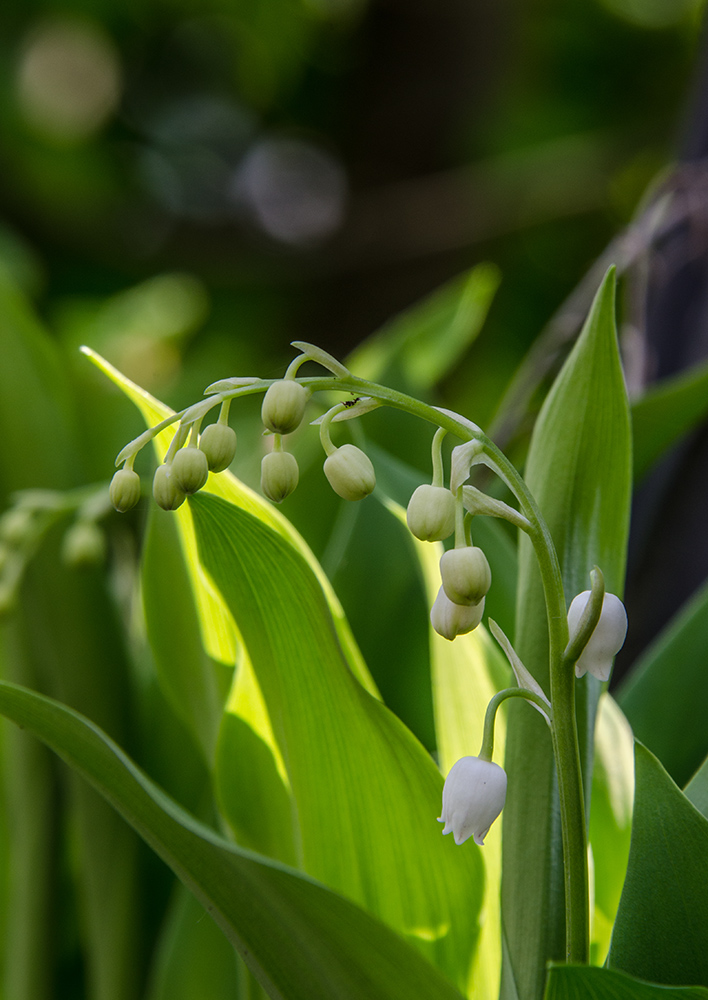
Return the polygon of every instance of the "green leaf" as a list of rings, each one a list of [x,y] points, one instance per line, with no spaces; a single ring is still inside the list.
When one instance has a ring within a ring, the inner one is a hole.
[[[668,987],[641,981],[623,973],[606,969],[578,966],[568,966],[552,965],[549,971],[545,1000],[708,1000],[708,992],[700,987]]]
[[[620,709],[608,693],[603,693],[599,702],[597,717],[589,826],[589,836],[593,860],[591,872],[594,876],[594,910],[591,939],[591,962],[598,965],[603,963],[609,949],[611,932],[618,907],[627,868],[630,845],[634,784],[633,738],[631,729]]]
[[[236,954],[226,938],[212,920],[204,919],[204,912],[196,898],[178,883],[156,950],[156,958],[145,1000],[217,1000],[236,1000],[239,996],[239,977]]]
[[[637,737],[658,757],[677,783],[682,786],[689,779],[708,752],[708,734],[705,723],[705,706],[708,700],[708,675],[705,668],[705,651],[708,644],[708,583],[689,600],[636,662],[631,673],[618,691],[617,698]]]
[[[459,636],[452,642],[441,637],[432,628],[428,617],[428,630],[435,723],[439,761],[445,775],[460,757],[479,754],[487,705],[496,692],[509,684],[510,672],[506,661],[484,626],[480,626],[471,633]],[[485,839],[484,849],[479,852],[485,875],[483,910],[485,916],[470,972],[467,992],[475,1000],[497,1000],[501,966],[500,891],[501,875],[501,824],[495,824]],[[425,588],[427,607],[432,606],[440,586],[439,562],[443,551],[443,544],[418,541],[407,529],[404,508],[389,500],[385,506],[403,526],[416,558]],[[495,732],[495,756],[503,761],[506,727],[506,714],[502,710],[497,717]]]
[[[379,331],[370,337],[347,358],[347,365],[361,377],[373,381],[391,381],[392,372],[399,371],[408,387],[413,393],[432,388],[451,370],[480,332],[500,280],[500,275],[496,266],[485,263],[478,265],[466,274],[450,282],[388,323]]]
[[[708,756],[686,786],[684,792],[687,797],[701,813],[704,816],[708,819]]]
[[[285,1000],[360,1000],[399,1000],[403,996],[414,996],[419,1000],[460,1000],[460,994],[424,959],[385,926],[348,901],[306,877],[226,842],[175,804],[94,724],[57,702],[16,685],[0,682],[0,712],[51,746],[76,771],[93,784],[188,886],[240,953],[271,996]]]
[[[613,933],[608,965],[649,981],[675,985],[708,985],[708,895],[705,890],[708,880],[708,822],[674,783],[655,756],[638,742],[635,749],[636,785],[632,837],[628,870]]]
[[[218,732],[232,670],[209,658],[202,644],[198,617],[190,584],[190,576],[181,548],[175,518],[152,503],[143,548],[141,573],[142,593],[147,632],[161,687],[176,714],[191,733],[207,765],[213,760]]]
[[[548,525],[558,553],[568,604],[573,596],[589,587],[589,573],[595,563],[602,569],[608,591],[622,595],[628,530],[631,475],[629,414],[617,344],[614,316],[614,270],[610,270],[597,294],[581,334],[548,395],[534,429],[525,477]],[[560,832],[557,826],[555,772],[549,735],[540,715],[519,704],[510,706],[506,763],[509,779],[507,802],[504,813],[504,875],[502,889],[502,910],[511,974],[521,1000],[536,1000],[542,993],[546,961],[564,957],[564,910]],[[515,650],[542,686],[548,692],[548,642],[545,604],[535,557],[527,537],[521,537]],[[588,676],[576,686],[583,772],[589,774],[599,682]]]
[[[431,759],[402,723],[364,689],[348,667],[321,583],[301,554],[280,535],[250,513],[211,495],[199,494],[190,499],[203,564],[234,615],[266,705],[296,807],[296,838],[303,870],[365,906],[413,942],[454,981],[464,985],[478,927],[483,877],[478,854],[443,842],[436,823],[443,781]]]
[[[703,364],[650,387],[646,394],[633,402],[631,411],[634,447],[633,465],[635,481],[640,480],[672,445],[702,421],[708,413],[708,364]]]

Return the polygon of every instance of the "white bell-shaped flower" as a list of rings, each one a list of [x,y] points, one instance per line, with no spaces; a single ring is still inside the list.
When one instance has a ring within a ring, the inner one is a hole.
[[[438,821],[444,824],[443,835],[453,833],[456,845],[460,845],[472,836],[477,845],[482,846],[491,825],[501,812],[505,802],[507,783],[507,775],[503,768],[492,762],[472,756],[466,756],[457,761],[450,770],[444,785],[442,799],[442,814]]]
[[[452,641],[459,635],[466,634],[472,631],[481,623],[484,611],[485,603],[484,597],[477,604],[469,605],[459,605],[450,600],[441,585],[431,611],[430,617],[431,623],[435,631],[447,640]]]
[[[607,593],[604,596],[602,611],[597,625],[575,666],[575,672],[578,679],[588,672],[602,681],[608,681],[614,657],[619,651],[624,643],[628,626],[626,610],[620,599],[615,595]],[[571,638],[577,629],[579,622],[590,596],[591,591],[587,590],[574,597],[568,612],[568,625]]]

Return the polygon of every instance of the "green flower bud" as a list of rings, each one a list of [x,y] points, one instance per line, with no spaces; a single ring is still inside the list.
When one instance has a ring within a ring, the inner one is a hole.
[[[467,546],[469,547],[452,549],[444,553],[440,562],[442,584],[447,597],[457,605],[473,605],[481,601],[488,591],[491,584],[491,572],[485,553],[479,547]]]
[[[483,597],[477,604],[467,605],[462,605],[452,602],[441,587],[431,610],[430,619],[434,630],[443,637],[452,642],[458,635],[465,634],[475,629],[481,622],[484,611],[485,600]]]
[[[195,493],[204,486],[208,478],[208,462],[205,453],[195,446],[188,446],[177,451],[171,463],[172,473],[181,491],[187,495]]]
[[[275,503],[279,503],[292,493],[298,484],[299,474],[298,464],[294,456],[288,452],[274,451],[264,456],[261,465],[261,489],[265,496]]]
[[[199,448],[206,456],[209,470],[215,473],[223,472],[233,461],[236,449],[237,439],[235,431],[226,424],[218,422],[206,427],[199,439]]]
[[[156,470],[153,482],[153,496],[158,505],[165,510],[175,510],[184,502],[185,494],[179,486],[172,472],[171,465],[164,464],[159,466]]]
[[[141,497],[141,487],[139,475],[132,469],[123,468],[117,471],[112,478],[110,486],[110,499],[115,509],[120,512],[125,512],[135,507]]]
[[[302,421],[306,405],[310,395],[309,391],[299,383],[291,379],[283,379],[274,383],[268,389],[263,400],[261,414],[264,425],[270,430],[281,435],[290,433],[297,429]]]
[[[22,507],[8,509],[0,518],[0,539],[4,540],[10,547],[17,548],[21,547],[28,541],[32,534],[34,526],[34,519],[32,513],[29,509]]]
[[[337,494],[344,499],[354,501],[363,499],[372,492],[376,484],[375,474],[373,466],[367,455],[353,444],[345,444],[326,458],[324,465],[324,472],[332,487]]]
[[[406,515],[409,528],[418,539],[425,541],[437,541],[446,539],[453,533],[455,526],[455,506],[453,494],[447,488],[421,484],[414,492],[409,502]]]
[[[99,564],[104,560],[106,553],[106,544],[104,532],[92,521],[78,521],[65,532],[62,547],[62,558],[66,565],[76,568],[86,567]]]

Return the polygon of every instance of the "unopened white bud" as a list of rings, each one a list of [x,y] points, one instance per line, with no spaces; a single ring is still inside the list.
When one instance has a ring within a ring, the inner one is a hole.
[[[206,456],[209,470],[215,473],[223,472],[233,461],[236,449],[237,439],[235,431],[226,424],[218,422],[206,427],[199,438],[199,448]]]
[[[196,493],[204,486],[208,478],[208,462],[205,453],[197,447],[191,445],[177,451],[171,463],[172,474],[182,492],[189,495]]]
[[[261,490],[267,498],[276,503],[280,503],[295,490],[299,479],[299,471],[297,462],[294,456],[288,452],[279,451],[270,453],[264,456],[261,465]]]
[[[117,471],[112,478],[109,491],[111,501],[115,509],[120,512],[125,512],[135,507],[141,497],[141,487],[139,475],[132,469],[123,468]]]
[[[264,424],[269,430],[282,435],[290,433],[297,429],[302,421],[310,393],[304,386],[292,379],[282,379],[272,384],[265,394],[262,405],[261,416]]]
[[[421,541],[437,541],[447,539],[455,529],[455,507],[454,498],[447,488],[430,485],[421,485],[414,492],[408,504],[406,516],[409,529]]]
[[[452,602],[441,587],[431,610],[430,618],[432,626],[437,633],[450,641],[454,640],[457,636],[471,632],[480,624],[483,616],[485,601],[483,597],[476,605],[462,605]]]
[[[352,501],[358,501],[369,495],[375,487],[376,481],[373,465],[367,455],[353,444],[344,444],[326,458],[324,465],[324,471],[327,478],[335,492],[344,499]]]
[[[34,529],[34,518],[31,510],[25,507],[16,507],[8,510],[0,518],[0,538],[13,548],[22,547],[32,536]]]
[[[598,623],[575,665],[576,676],[580,679],[587,671],[602,681],[608,681],[611,671],[613,658],[623,646],[628,626],[626,610],[622,602],[616,595],[605,592],[602,609]],[[568,625],[571,638],[577,629],[581,617],[591,594],[589,590],[581,593],[574,598],[568,611]]]
[[[453,833],[456,845],[460,845],[472,836],[477,845],[482,846],[491,825],[501,812],[505,803],[507,784],[507,776],[503,768],[496,764],[473,756],[466,756],[457,761],[450,770],[444,784],[442,798],[442,814],[438,821],[444,824],[443,835]]]
[[[164,510],[175,510],[184,502],[185,494],[172,474],[171,465],[164,464],[159,466],[156,470],[153,482],[153,495],[157,504]]]
[[[486,556],[480,548],[473,546],[448,550],[444,553],[440,561],[442,583],[446,594],[451,601],[460,605],[475,605],[487,594],[491,584],[491,571]]]
[[[92,521],[77,521],[65,533],[62,545],[62,557],[66,565],[76,568],[81,568],[99,564],[104,560],[106,552],[106,542],[104,532]]]

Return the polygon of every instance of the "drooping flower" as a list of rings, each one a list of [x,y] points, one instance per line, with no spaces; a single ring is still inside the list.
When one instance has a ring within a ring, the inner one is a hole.
[[[454,498],[449,490],[439,486],[429,485],[421,485],[414,491],[407,508],[407,522],[410,530],[421,541],[439,541],[448,538],[455,529],[455,509]]]
[[[440,564],[442,583],[446,594],[451,601],[459,605],[476,605],[486,596],[491,584],[491,570],[483,550],[475,546],[466,546],[446,551],[441,557]]]
[[[578,679],[588,672],[602,681],[607,681],[610,675],[613,659],[622,647],[626,636],[628,622],[625,607],[616,595],[605,593],[599,621],[588,642],[575,665],[575,672]],[[578,624],[589,599],[591,591],[587,590],[575,596],[568,611],[568,626],[571,637],[577,629]]]
[[[457,636],[471,632],[479,625],[483,617],[485,602],[484,597],[475,605],[463,605],[457,604],[450,600],[441,585],[431,611],[430,618],[432,626],[437,633],[450,641],[454,640]]]
[[[453,833],[456,845],[460,845],[472,836],[477,845],[482,846],[491,825],[501,812],[505,802],[507,783],[507,775],[503,768],[493,762],[472,756],[466,756],[457,761],[450,770],[444,785],[442,799],[442,814],[438,821],[444,824],[443,835]]]

